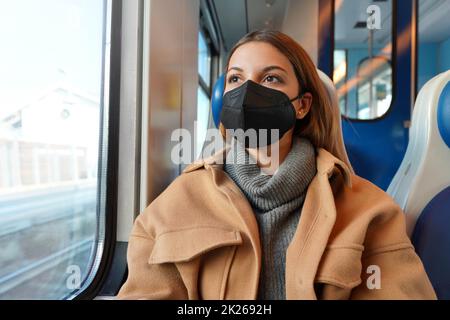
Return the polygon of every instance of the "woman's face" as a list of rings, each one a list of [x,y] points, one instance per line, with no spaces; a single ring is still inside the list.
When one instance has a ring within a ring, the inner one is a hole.
[[[290,99],[297,97],[301,89],[295,74],[294,69],[288,58],[272,45],[268,43],[254,41],[242,45],[236,49],[230,59],[226,77],[226,83],[224,93],[241,85],[249,79],[261,85],[284,92]],[[297,119],[305,117],[309,110],[311,103],[312,94],[306,93],[303,97],[292,102],[296,111]]]

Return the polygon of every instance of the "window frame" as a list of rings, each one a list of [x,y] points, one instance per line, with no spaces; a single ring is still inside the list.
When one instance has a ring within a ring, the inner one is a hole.
[[[397,75],[396,71],[397,57],[397,0],[391,0],[392,19],[391,28],[391,58],[387,59],[391,66],[392,74],[391,73],[392,85],[392,99],[388,109],[382,116],[372,119],[363,119],[353,118],[341,113],[341,117],[343,121],[360,122],[364,122],[368,123],[371,122],[380,121],[387,117],[393,110],[396,102],[397,86],[396,79]],[[334,50],[336,49],[335,34],[335,22],[336,18],[335,13],[335,4],[337,0],[332,0],[332,38],[333,42],[332,47],[331,62],[331,66],[334,67]],[[364,58],[360,60],[364,60]],[[347,66],[348,69],[348,63]]]
[[[200,14],[199,18],[200,22],[199,27],[199,36],[202,35],[204,40],[209,54],[210,63],[209,68],[209,78],[210,82],[208,85],[205,81],[199,71],[199,64],[197,67],[198,76],[198,80],[197,93],[199,88],[203,92],[209,101],[209,105],[211,105],[212,91],[213,60],[213,47],[211,43],[211,40],[208,34],[206,28],[202,24],[202,10],[200,10]],[[209,128],[211,115],[211,108],[209,108],[207,128]],[[199,107],[198,92],[197,95],[197,109],[196,121],[198,121],[198,113]],[[201,148],[202,150],[204,147],[204,141]],[[197,42],[200,43],[200,37]],[[196,48],[199,48],[198,44]],[[198,51],[197,58],[199,55]]]
[[[199,35],[199,36],[202,35],[204,40],[205,40],[206,47],[208,50],[208,54],[210,59],[209,74],[209,78],[210,84],[206,83],[199,71],[198,74],[198,79],[199,85],[202,89],[208,96],[210,99],[211,97],[211,92],[212,72],[212,60],[213,62],[212,53],[212,46],[211,46],[209,38],[206,33],[205,28],[204,28],[200,26]]]
[[[111,267],[116,245],[118,181],[119,134],[120,114],[121,60],[122,14],[123,0],[105,0],[105,6],[111,1],[110,51],[109,78],[105,79],[105,62],[102,66],[103,74],[102,87],[105,88],[105,84],[109,85],[108,107],[104,105],[105,95],[102,95],[102,101],[100,135],[100,157],[99,162],[97,196],[100,202],[97,206],[98,227],[103,229],[98,230],[98,237],[97,250],[93,263],[98,263],[98,267],[91,270],[89,275],[84,281],[91,279],[86,285],[63,298],[65,300],[89,300],[94,299],[101,289],[107,279]],[[104,42],[105,46],[107,27],[105,23]],[[106,20],[106,9],[104,19]],[[102,248],[101,252],[97,251]]]
[[[202,34],[206,44],[209,54],[210,59],[209,76],[210,82],[209,84],[205,82],[201,74],[198,71],[199,86],[208,97],[211,101],[212,82],[213,68],[213,47],[210,42],[210,39],[205,29],[206,28],[200,27],[199,32],[199,34]]]
[[[207,12],[208,8],[206,8],[200,5],[199,20],[199,34],[202,34],[209,52],[210,60],[209,76],[210,82],[209,84],[205,83],[205,82],[198,71],[198,83],[197,90],[200,89],[205,95],[209,99],[208,119],[207,128],[209,129],[213,123],[213,119],[211,110],[212,94],[213,86],[217,78],[218,65],[219,61],[219,54],[213,39],[211,35],[211,29],[214,33],[214,28],[211,24],[211,21],[208,21],[209,13]],[[197,112],[198,108],[199,101],[197,101]],[[198,118],[197,114],[196,121]],[[198,43],[200,40],[198,38]]]

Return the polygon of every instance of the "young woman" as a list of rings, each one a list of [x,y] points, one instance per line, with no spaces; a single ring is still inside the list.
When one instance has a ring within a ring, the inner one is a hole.
[[[117,297],[125,299],[435,299],[436,295],[405,231],[404,213],[387,194],[370,182],[354,174],[343,144],[338,107],[332,104],[313,63],[302,47],[285,34],[275,31],[256,31],[247,35],[232,49],[227,66],[226,82],[221,119],[221,133],[227,138],[227,129],[277,129],[279,134],[267,140],[258,137],[256,144],[236,143],[213,156],[190,165],[137,219],[129,241],[128,256],[129,276]],[[269,161],[276,151],[278,161]]]

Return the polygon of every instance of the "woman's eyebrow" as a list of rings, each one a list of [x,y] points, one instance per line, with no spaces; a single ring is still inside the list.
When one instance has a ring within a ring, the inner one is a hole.
[[[266,67],[261,71],[266,72],[274,70],[278,70],[282,71],[287,74],[287,71],[281,67],[276,65],[274,65]]]
[[[281,67],[276,65],[272,65],[270,66],[264,67],[262,70],[263,73],[274,70],[279,70],[287,74],[287,71]],[[239,67],[233,66],[234,67],[230,67],[227,71],[227,73],[231,71],[231,70],[235,70],[241,72],[245,71],[243,69]]]
[[[241,72],[245,71],[241,68],[237,67],[230,67],[227,71],[227,73],[231,71],[231,70],[235,70]]]

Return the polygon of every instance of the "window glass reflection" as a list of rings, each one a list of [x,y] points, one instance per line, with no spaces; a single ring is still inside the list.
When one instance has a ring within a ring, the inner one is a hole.
[[[334,82],[337,88],[340,108],[343,115],[354,119],[369,120],[381,117],[388,111],[392,101],[392,71],[391,67],[392,53],[392,1],[387,1],[372,3],[372,1],[348,0],[335,1],[335,29]],[[368,10],[372,13],[367,13],[369,6],[375,4],[378,12]]]

